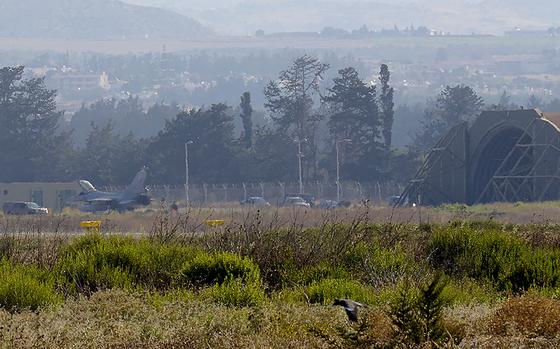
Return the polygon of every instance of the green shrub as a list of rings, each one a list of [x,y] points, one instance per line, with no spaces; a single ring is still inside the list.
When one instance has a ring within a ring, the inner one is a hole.
[[[240,280],[243,284],[260,286],[259,268],[249,259],[229,253],[211,254],[188,247],[171,243],[160,243],[145,239],[136,239],[128,237],[105,237],[95,234],[79,238],[64,249],[55,268],[60,286],[68,293],[83,293],[90,294],[99,290],[116,288],[129,289],[138,287],[164,291],[175,287],[182,288],[191,286],[202,287],[223,284],[227,279]]]
[[[362,243],[358,244],[346,253],[343,264],[354,276],[359,278],[364,281],[377,287],[383,287],[396,284],[405,276],[410,274],[418,266],[409,255],[404,250],[400,244],[390,248],[382,247],[378,242]]]
[[[181,270],[180,283],[186,285],[192,285],[197,287],[201,287],[216,284],[221,285],[227,280],[237,279],[241,280],[244,284],[260,284],[259,268],[250,259],[241,257],[231,253],[223,253],[211,254],[200,252],[195,257],[190,260],[186,261]]]
[[[283,287],[303,286],[307,286],[313,283],[326,279],[349,279],[352,277],[351,273],[342,266],[334,266],[329,262],[324,261],[317,265],[308,266],[302,268],[298,268],[289,263],[282,268],[286,271],[283,276]]]
[[[76,292],[91,293],[101,289],[120,288],[133,288],[139,286],[155,289],[165,289],[173,287],[179,275],[181,268],[186,261],[191,259],[196,255],[196,251],[188,247],[172,244],[161,244],[152,242],[146,239],[139,240],[127,237],[114,237],[104,238],[97,234],[79,238],[64,249],[55,267],[61,285],[67,292]]]
[[[100,259],[100,254],[98,250],[91,251],[78,251],[70,255],[66,255],[59,260],[56,266],[56,272],[59,278],[59,286],[67,292],[72,294],[81,293],[91,294],[99,290],[117,288],[129,289],[136,283],[129,271],[118,266],[111,265],[105,260]]]
[[[264,303],[266,296],[259,284],[255,283],[244,284],[240,279],[230,279],[225,280],[224,282],[203,290],[200,295],[205,300],[209,300],[227,306],[248,307],[260,305]]]
[[[468,227],[448,227],[433,234],[429,249],[433,251],[432,263],[435,268],[443,268],[449,275],[466,276],[481,280],[487,280],[495,283],[498,288],[504,290],[523,291],[535,286],[540,287],[557,287],[560,283],[560,250],[532,248],[526,241],[509,233],[493,230],[478,231]]]
[[[312,284],[306,288],[306,292],[309,302],[323,304],[332,304],[335,299],[350,299],[367,304],[373,304],[377,302],[377,298],[375,294],[374,290],[355,281],[340,279],[325,279]]]
[[[54,290],[54,283],[47,273],[42,271],[35,267],[20,265],[14,265],[5,259],[0,262],[0,280],[2,280],[0,284],[0,307],[10,311],[16,312],[26,309],[30,309],[34,311],[42,307],[55,304],[62,302],[62,297]]]
[[[467,305],[486,303],[492,303],[500,300],[501,296],[500,295],[489,282],[485,283],[478,282],[472,279],[466,278],[457,280],[451,278],[443,291],[442,297],[450,304]]]

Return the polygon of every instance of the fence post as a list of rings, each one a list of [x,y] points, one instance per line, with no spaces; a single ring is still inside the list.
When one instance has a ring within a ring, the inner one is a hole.
[[[242,183],[244,195],[244,201],[248,200],[247,199],[247,188],[246,183]]]
[[[204,205],[207,206],[208,202],[208,191],[207,184],[205,183],[203,183],[204,200]]]
[[[281,200],[284,200],[286,196],[286,192],[285,183],[281,182],[279,182],[280,188],[281,186],[282,194]],[[278,203],[279,205],[279,202]]]
[[[360,201],[363,201],[364,198],[361,184],[359,181],[356,181],[356,185],[359,195]]]
[[[227,184],[223,184],[224,194],[224,202],[227,203],[228,201],[228,191]]]
[[[264,189],[265,187],[263,182],[260,183],[261,193],[261,197],[263,197],[264,199],[265,195],[265,189]]]

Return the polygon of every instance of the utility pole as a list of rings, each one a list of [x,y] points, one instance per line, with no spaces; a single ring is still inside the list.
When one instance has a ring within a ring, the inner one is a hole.
[[[188,145],[193,144],[193,141],[189,141],[185,142],[185,175],[186,173],[185,187],[187,206],[188,207],[190,207],[189,187],[189,166],[188,149]]]
[[[301,145],[302,142],[306,142],[308,140],[299,138],[298,139],[294,141],[294,142],[298,144],[298,157],[299,177],[299,194],[303,194],[304,192],[303,177],[302,160],[303,156]]]

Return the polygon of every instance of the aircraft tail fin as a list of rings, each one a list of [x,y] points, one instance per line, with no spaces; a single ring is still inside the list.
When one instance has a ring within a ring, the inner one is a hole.
[[[83,192],[88,193],[97,191],[96,190],[96,189],[89,181],[85,180],[79,180],[78,183],[81,188]]]
[[[137,194],[144,193],[145,191],[145,183],[147,176],[147,171],[146,167],[144,167],[138,172],[131,183],[125,190],[126,193],[133,194]]]

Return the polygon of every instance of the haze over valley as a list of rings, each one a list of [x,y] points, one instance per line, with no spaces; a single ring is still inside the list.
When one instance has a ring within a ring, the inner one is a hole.
[[[459,34],[501,34],[516,27],[528,29],[541,29],[560,24],[560,11],[555,0],[537,0],[529,2],[520,0],[353,0],[346,1],[326,0],[267,0],[195,1],[165,0],[124,0],[130,3],[171,9],[178,12],[196,18],[223,34],[245,35],[259,29],[271,32],[318,31],[325,27],[333,26],[350,30],[366,25],[372,29],[391,28],[396,25],[402,28],[410,25],[425,26],[441,31]]]

